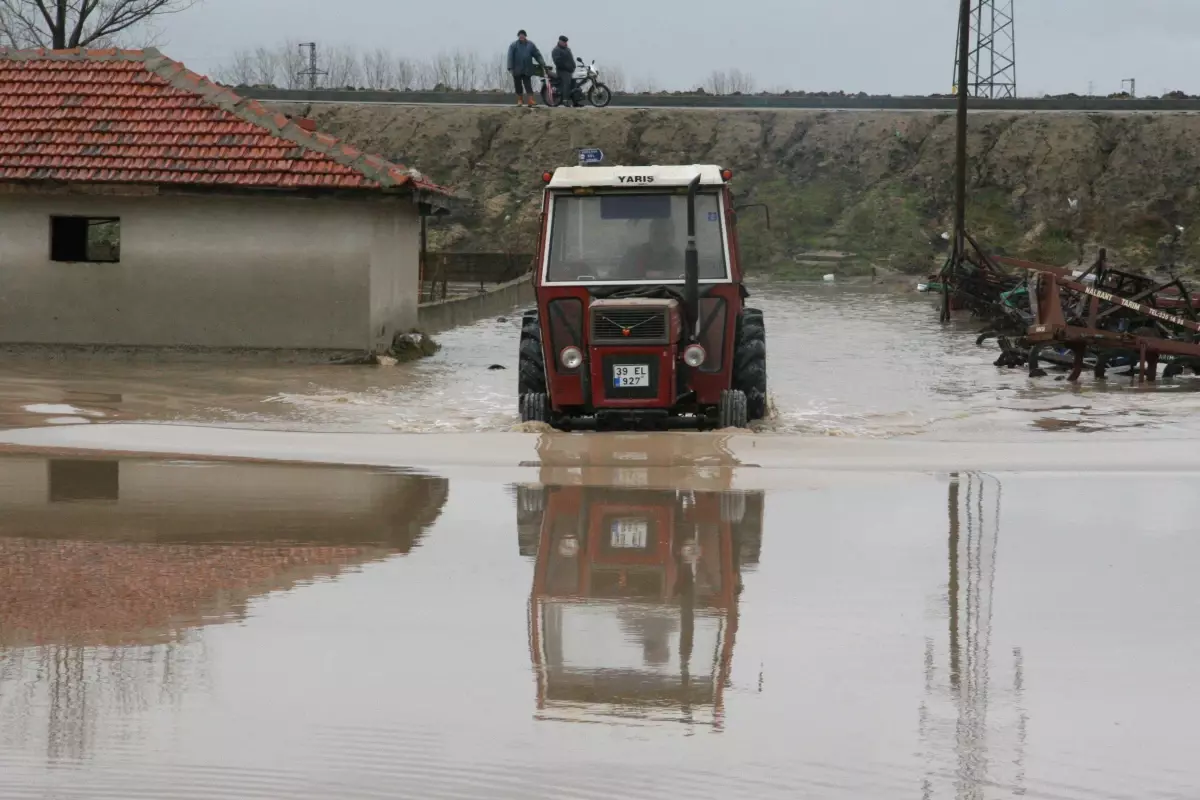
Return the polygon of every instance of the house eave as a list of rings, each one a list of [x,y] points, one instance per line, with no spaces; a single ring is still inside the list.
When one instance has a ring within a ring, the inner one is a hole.
[[[159,196],[224,196],[316,199],[320,198],[358,200],[392,203],[406,201],[429,209],[427,213],[438,216],[450,213],[457,208],[456,198],[410,185],[385,188],[319,187],[258,187],[238,185],[101,182],[97,181],[67,181],[36,179],[32,180],[0,180],[0,194],[70,195],[136,197]]]

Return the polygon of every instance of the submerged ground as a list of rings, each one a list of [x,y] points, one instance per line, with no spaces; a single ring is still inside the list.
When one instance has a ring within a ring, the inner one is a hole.
[[[722,798],[1193,798],[1200,781],[1196,766],[1200,606],[1194,586],[1199,380],[1188,377],[1141,388],[1117,376],[1076,386],[995,369],[967,326],[940,328],[928,299],[869,289],[751,287],[766,312],[775,418],[758,434],[546,435],[514,432],[515,321],[489,321],[445,335],[436,358],[397,368],[8,363],[0,380],[0,773],[0,797],[136,797]]]
[[[1021,370],[996,370],[994,345],[975,347],[975,327],[968,322],[945,328],[938,325],[930,296],[878,288],[752,284],[750,302],[764,308],[768,333],[769,385],[777,415],[762,428],[768,433],[850,437],[1001,441],[1035,441],[1103,432],[1106,438],[1172,438],[1200,436],[1200,382],[1188,376],[1147,387],[1115,374],[1103,382],[1086,377],[1077,387],[1064,384],[1061,373],[1030,381]],[[138,421],[244,428],[361,433],[507,431],[518,422],[515,404],[518,316],[511,315],[440,334],[441,350],[435,357],[399,367],[226,367],[209,365],[112,362],[58,363],[8,362],[0,379],[0,424],[9,427]]]

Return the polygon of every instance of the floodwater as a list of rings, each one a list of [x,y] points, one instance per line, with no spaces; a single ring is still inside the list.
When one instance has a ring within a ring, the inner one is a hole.
[[[1075,386],[996,369],[968,327],[939,328],[928,299],[868,289],[762,287],[776,416],[757,433],[536,434],[515,430],[515,320],[496,319],[443,334],[437,357],[394,368],[8,362],[0,379],[0,798],[432,798],[741,798],[1165,800],[1200,798],[1200,637],[1196,406],[1200,381],[1186,377],[1143,388],[1118,379]]]
[[[762,428],[769,433],[878,438],[912,437],[947,440],[1018,440],[1103,434],[1142,438],[1200,437],[1200,379],[1186,376],[1143,387],[1115,375],[1102,382],[1086,376],[1077,388],[1066,384],[1059,373],[1031,381],[1022,370],[997,370],[995,346],[976,348],[974,326],[940,327],[928,296],[871,288],[780,286],[752,287],[752,302],[765,309],[768,327],[770,387],[777,416]],[[510,315],[439,335],[443,350],[432,358],[399,367],[298,366],[226,366],[117,363],[7,363],[0,379],[0,428],[133,421],[301,431],[376,432],[469,432],[509,430],[517,421],[515,360],[519,317]]]
[[[0,798],[765,798],[1044,798],[1058,800],[1197,797],[1200,792],[1199,594],[1195,591],[1197,474],[797,473],[785,487],[737,490],[760,472],[717,450],[668,475],[637,464],[653,456],[653,438],[608,438],[624,467],[603,467],[572,457],[570,437],[548,437],[539,449],[542,467],[438,474],[329,466],[26,456],[0,457]]]

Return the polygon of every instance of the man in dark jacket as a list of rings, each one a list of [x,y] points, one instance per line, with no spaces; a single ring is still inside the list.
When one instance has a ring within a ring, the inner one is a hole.
[[[568,44],[568,37],[564,35],[559,37],[557,45],[552,51],[552,62],[558,75],[558,89],[564,106],[572,105],[573,89],[573,76],[576,66],[575,58]]]
[[[530,107],[536,105],[531,79],[534,72],[534,66],[535,62],[540,65],[545,73],[545,63],[541,53],[535,44],[527,38],[526,30],[519,30],[517,39],[509,47],[507,58],[507,69],[513,76],[518,105],[524,105],[526,96]]]

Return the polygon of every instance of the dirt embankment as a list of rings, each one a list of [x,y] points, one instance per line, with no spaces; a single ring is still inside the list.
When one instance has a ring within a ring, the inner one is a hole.
[[[613,164],[716,163],[734,169],[739,201],[769,203],[772,228],[760,211],[747,211],[742,218],[743,254],[750,268],[782,274],[863,270],[869,263],[912,273],[925,272],[945,257],[939,245],[952,213],[953,116],[944,112],[831,112],[809,111],[596,110],[325,105],[293,106],[281,108],[315,118],[321,129],[346,138],[366,149],[416,167],[472,198],[467,210],[436,230],[433,245],[443,249],[528,252],[534,239],[542,170],[573,162],[575,147],[599,146]],[[969,227],[984,244],[1002,252],[1064,265],[1105,245],[1119,262],[1149,267],[1164,258],[1164,243],[1180,225],[1184,227],[1174,252],[1180,263],[1200,265],[1200,229],[1191,231],[1200,214],[1200,116],[1180,114],[984,113],[971,117]],[[841,262],[816,250],[848,253]]]

